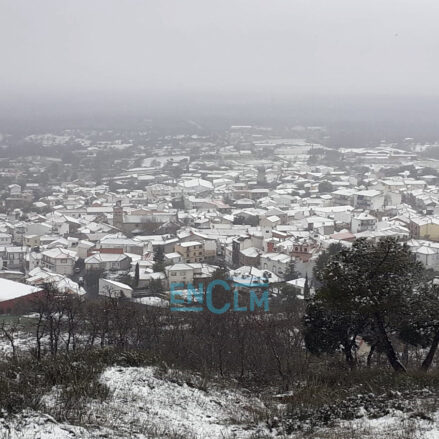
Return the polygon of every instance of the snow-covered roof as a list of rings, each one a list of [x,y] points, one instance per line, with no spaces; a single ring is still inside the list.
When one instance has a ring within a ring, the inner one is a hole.
[[[43,256],[45,256],[52,259],[77,259],[77,255],[76,252],[57,247],[52,249],[46,250],[42,252]]]
[[[0,302],[11,300],[28,295],[41,291],[41,288],[28,285],[6,279],[0,278]]]
[[[101,279],[102,281],[106,281],[103,283],[109,284],[112,286],[122,289],[128,290],[131,291],[133,290],[130,286],[121,282],[116,281],[108,279]]]
[[[84,262],[88,264],[92,263],[109,262],[118,262],[126,259],[128,256],[124,254],[104,253],[96,253],[84,259]]]

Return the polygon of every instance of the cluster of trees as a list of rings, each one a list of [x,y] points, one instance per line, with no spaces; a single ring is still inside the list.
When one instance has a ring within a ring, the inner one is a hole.
[[[407,245],[403,245],[394,239],[387,238],[376,242],[364,239],[356,240],[350,249],[331,249],[333,255],[327,254],[316,267],[315,274],[320,286],[313,298],[308,301],[304,322],[304,336],[307,349],[315,354],[333,354],[341,350],[350,366],[356,366],[356,353],[358,336],[369,343],[371,347],[368,359],[370,365],[374,352],[383,353],[394,370],[398,372],[406,372],[406,367],[401,359],[402,352],[407,364],[409,348],[421,349],[426,353],[420,367],[426,371],[431,365],[439,343],[439,289],[431,280],[421,263],[416,260]]]
[[[33,318],[25,319],[21,317],[14,321],[10,319],[0,329],[0,335],[11,344],[14,358],[23,352],[18,340],[23,330],[28,333],[27,342],[31,353],[37,361],[71,353],[100,349],[109,347],[117,351],[142,351],[174,368],[187,368],[207,374],[215,374],[260,382],[278,381],[288,386],[289,377],[306,370],[306,358],[302,333],[298,330],[303,314],[303,301],[296,298],[297,291],[290,287],[270,303],[270,312],[259,311],[254,313],[232,312],[218,315],[207,310],[200,312],[172,312],[167,308],[146,307],[140,304],[118,298],[106,297],[87,299],[69,294],[62,294],[47,284],[44,292],[27,305],[26,309],[15,310],[21,315],[31,313]],[[221,307],[223,299],[230,302],[230,297],[224,297],[225,291],[220,288],[214,293],[215,307]]]
[[[306,374],[311,362],[320,362],[318,358],[323,356],[322,364],[342,356],[350,367],[357,367],[357,347],[359,336],[371,346],[367,363],[380,365],[388,363],[396,372],[405,372],[409,357],[413,364],[416,360],[424,371],[432,365],[439,342],[439,292],[420,263],[416,261],[407,247],[392,239],[386,239],[376,242],[359,239],[349,249],[334,244],[316,263],[315,273],[317,292],[310,298],[308,285],[305,300],[299,299],[297,290],[289,284],[271,296],[269,311],[212,313],[207,309],[200,312],[173,312],[166,308],[147,307],[124,299],[105,297],[90,299],[60,293],[48,285],[26,310],[17,310],[17,314],[33,312],[33,317],[24,323],[18,321],[0,326],[0,335],[11,343],[14,356],[17,356],[17,334],[25,330],[30,333],[31,353],[38,360],[80,350],[90,350],[108,347],[121,351],[134,350],[145,352],[174,368],[187,368],[209,374],[225,375],[258,382],[281,382],[285,389],[295,380]],[[230,302],[229,292],[219,288],[214,293],[215,307],[220,308],[225,301]],[[226,272],[220,268],[214,275],[213,279],[224,279]],[[161,263],[161,255],[157,251],[155,263]],[[244,296],[239,303],[246,306]],[[291,276],[296,271],[291,264]]]

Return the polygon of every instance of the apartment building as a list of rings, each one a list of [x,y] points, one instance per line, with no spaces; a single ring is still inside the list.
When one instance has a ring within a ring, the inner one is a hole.
[[[184,262],[186,263],[203,262],[205,258],[205,253],[204,244],[199,241],[189,241],[183,242],[175,245],[175,251],[181,255]]]

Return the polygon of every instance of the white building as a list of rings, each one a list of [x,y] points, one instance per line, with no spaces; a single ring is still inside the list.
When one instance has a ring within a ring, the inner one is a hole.
[[[352,233],[358,233],[366,231],[375,231],[377,224],[377,218],[371,215],[367,212],[363,212],[359,214],[352,217],[351,224],[351,229]]]
[[[99,295],[115,298],[132,298],[133,289],[130,286],[123,283],[107,279],[99,278]]]
[[[356,192],[354,196],[354,203],[355,207],[360,209],[367,210],[381,210],[384,206],[384,196],[381,191],[370,189],[372,190],[365,190]]]
[[[84,260],[86,270],[111,270],[115,271],[128,270],[131,265],[131,258],[125,254],[107,253],[95,253]]]
[[[167,267],[165,269],[166,274],[168,279],[169,285],[177,283],[182,283],[186,285],[188,283],[192,283],[194,278],[194,268],[187,264],[182,263],[178,263]]]
[[[0,233],[0,246],[7,246],[11,245],[12,241],[12,235],[7,233]]]
[[[267,270],[272,272],[279,276],[280,278],[284,278],[288,270],[291,261],[291,257],[285,254],[279,253],[265,253],[260,256],[260,270]]]
[[[51,271],[58,274],[67,275],[72,275],[77,257],[76,252],[68,250],[61,248],[55,248],[42,252],[42,260],[41,265],[43,268],[47,268]]]

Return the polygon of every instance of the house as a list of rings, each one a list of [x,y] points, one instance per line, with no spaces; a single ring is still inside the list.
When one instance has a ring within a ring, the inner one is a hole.
[[[77,254],[79,258],[84,259],[88,256],[91,251],[95,248],[95,244],[89,241],[85,240],[80,240],[76,248]]]
[[[132,253],[142,255],[144,246],[143,247],[143,243],[126,237],[122,234],[117,234],[113,235],[108,235],[101,239],[99,247],[101,253]]]
[[[104,296],[114,298],[132,298],[133,289],[130,286],[123,283],[107,279],[101,278],[99,280],[99,290],[98,294]]]
[[[131,265],[131,258],[125,254],[105,253],[95,253],[88,257],[84,260],[86,271],[95,270],[118,271],[124,271],[129,269]]]
[[[351,229],[352,233],[360,233],[366,231],[375,231],[377,223],[377,218],[371,215],[367,212],[363,212],[359,214],[352,217],[351,222]]]
[[[38,247],[40,246],[40,236],[38,235],[32,235],[26,234],[28,235],[24,235],[23,240],[23,245],[27,246],[31,248]]]
[[[332,192],[331,191],[332,200],[333,204],[337,206],[353,205],[354,203],[354,196],[357,191],[354,189],[342,188]]]
[[[255,202],[252,200],[248,198],[240,198],[233,203],[233,206],[236,208],[246,209],[247,208],[251,208],[255,206]]]
[[[204,244],[199,241],[186,241],[175,245],[175,252],[179,253],[182,257],[185,263],[198,262],[203,262],[205,257]]]
[[[435,249],[429,246],[425,245],[413,250],[417,260],[423,263],[426,268],[437,269],[439,264],[439,249]]]
[[[77,257],[76,252],[68,250],[61,248],[54,248],[41,252],[42,256],[41,267],[46,268],[55,273],[69,276],[73,274],[74,267]]]
[[[38,235],[40,236],[53,233],[52,232],[52,226],[47,223],[36,222],[32,223],[26,224],[26,234],[29,235]]]
[[[428,239],[434,241],[439,241],[439,218],[433,217],[416,217],[414,218],[410,218],[409,228],[411,237],[416,238],[421,238]]]
[[[17,223],[13,225],[12,225],[11,229],[13,237],[13,243],[17,244],[18,245],[22,245],[23,243],[23,237],[26,231],[26,228],[24,223]]]
[[[183,263],[179,263],[169,266],[165,267],[165,272],[170,286],[173,284],[182,283],[186,286],[188,283],[192,283],[194,279],[194,268],[187,264]]]
[[[260,263],[259,268],[262,270],[267,270],[272,272],[279,276],[279,277],[284,278],[289,268],[292,258],[288,255],[280,253],[265,253],[260,256]]]
[[[243,266],[235,270],[230,271],[230,277],[234,284],[237,289],[244,290],[252,290],[260,288],[264,290],[267,288],[267,284],[274,284],[279,282],[280,278],[275,274],[267,270],[261,270],[255,267],[247,266]]]
[[[306,281],[307,283],[307,278],[302,278],[299,278],[286,282],[287,284],[292,286],[298,289],[300,296],[300,298],[304,298],[305,289]],[[314,290],[310,288],[310,294],[312,295]]]
[[[14,308],[28,304],[43,290],[39,287],[36,287],[6,279],[0,277],[0,313],[10,313]]]
[[[359,209],[375,211],[375,210],[379,210],[383,208],[385,199],[384,195],[381,191],[377,190],[369,189],[371,190],[367,190],[359,191],[354,194],[354,206]]]
[[[248,248],[241,250],[239,256],[239,266],[244,265],[249,266],[258,267],[260,262],[260,255],[263,251],[259,249],[254,247],[248,247]]]
[[[152,272],[152,270],[144,270],[140,269],[139,276],[139,281],[137,287],[137,288],[141,289],[142,288],[148,288],[150,285],[152,281],[160,281],[161,284],[163,288],[166,288],[167,282],[166,274],[163,272]]]
[[[152,209],[144,209],[132,210],[128,213],[125,214],[121,205],[117,204],[115,205],[113,213],[113,226],[126,233],[138,234],[145,233],[154,233],[167,222],[169,224],[177,222],[177,216],[175,212]]]
[[[308,262],[314,255],[317,248],[316,242],[313,240],[300,239],[295,241],[292,243],[291,254],[294,258],[303,262]]]
[[[12,242],[12,235],[7,233],[0,233],[0,247],[3,246],[10,246]]]
[[[0,251],[3,261],[3,267],[10,269],[24,269],[26,256],[28,252],[28,247],[14,246],[12,247],[7,247],[2,251]]]
[[[184,193],[193,194],[205,194],[209,193],[214,190],[213,184],[209,181],[199,178],[194,179],[182,180],[178,185]]]
[[[17,184],[12,184],[8,186],[10,196],[17,196],[21,194],[21,186]]]
[[[53,286],[57,291],[61,293],[82,295],[86,294],[85,289],[71,279],[63,275],[57,274],[52,272],[46,268],[36,267],[28,273],[28,276],[26,280],[27,284],[35,286],[41,286],[45,284],[49,284]]]
[[[261,218],[259,222],[260,225],[263,233],[266,238],[271,238],[273,229],[280,224],[281,224],[281,219],[279,216],[275,215],[271,215],[271,216]]]
[[[333,233],[335,227],[334,220],[325,217],[315,216],[310,216],[303,220],[306,224],[307,230],[314,231],[322,235],[329,235]]]
[[[212,237],[204,233],[198,232],[197,230],[193,230],[189,232],[184,232],[178,236],[181,236],[180,240],[181,242],[190,241],[198,241],[202,243],[204,247],[204,257],[206,261],[214,261],[216,258],[218,250],[217,239],[216,237]]]
[[[330,239],[336,241],[341,241],[350,242],[355,241],[356,237],[356,236],[349,231],[348,230],[344,230],[330,235]]]
[[[164,259],[165,263],[175,264],[181,262],[183,258],[181,254],[176,252],[171,252],[173,253],[168,253],[164,254]]]
[[[175,252],[175,246],[178,241],[178,237],[172,237],[169,235],[140,235],[136,237],[136,241],[142,243],[143,247],[143,252],[154,252],[158,250],[158,248],[162,248],[164,253],[171,253]]]

